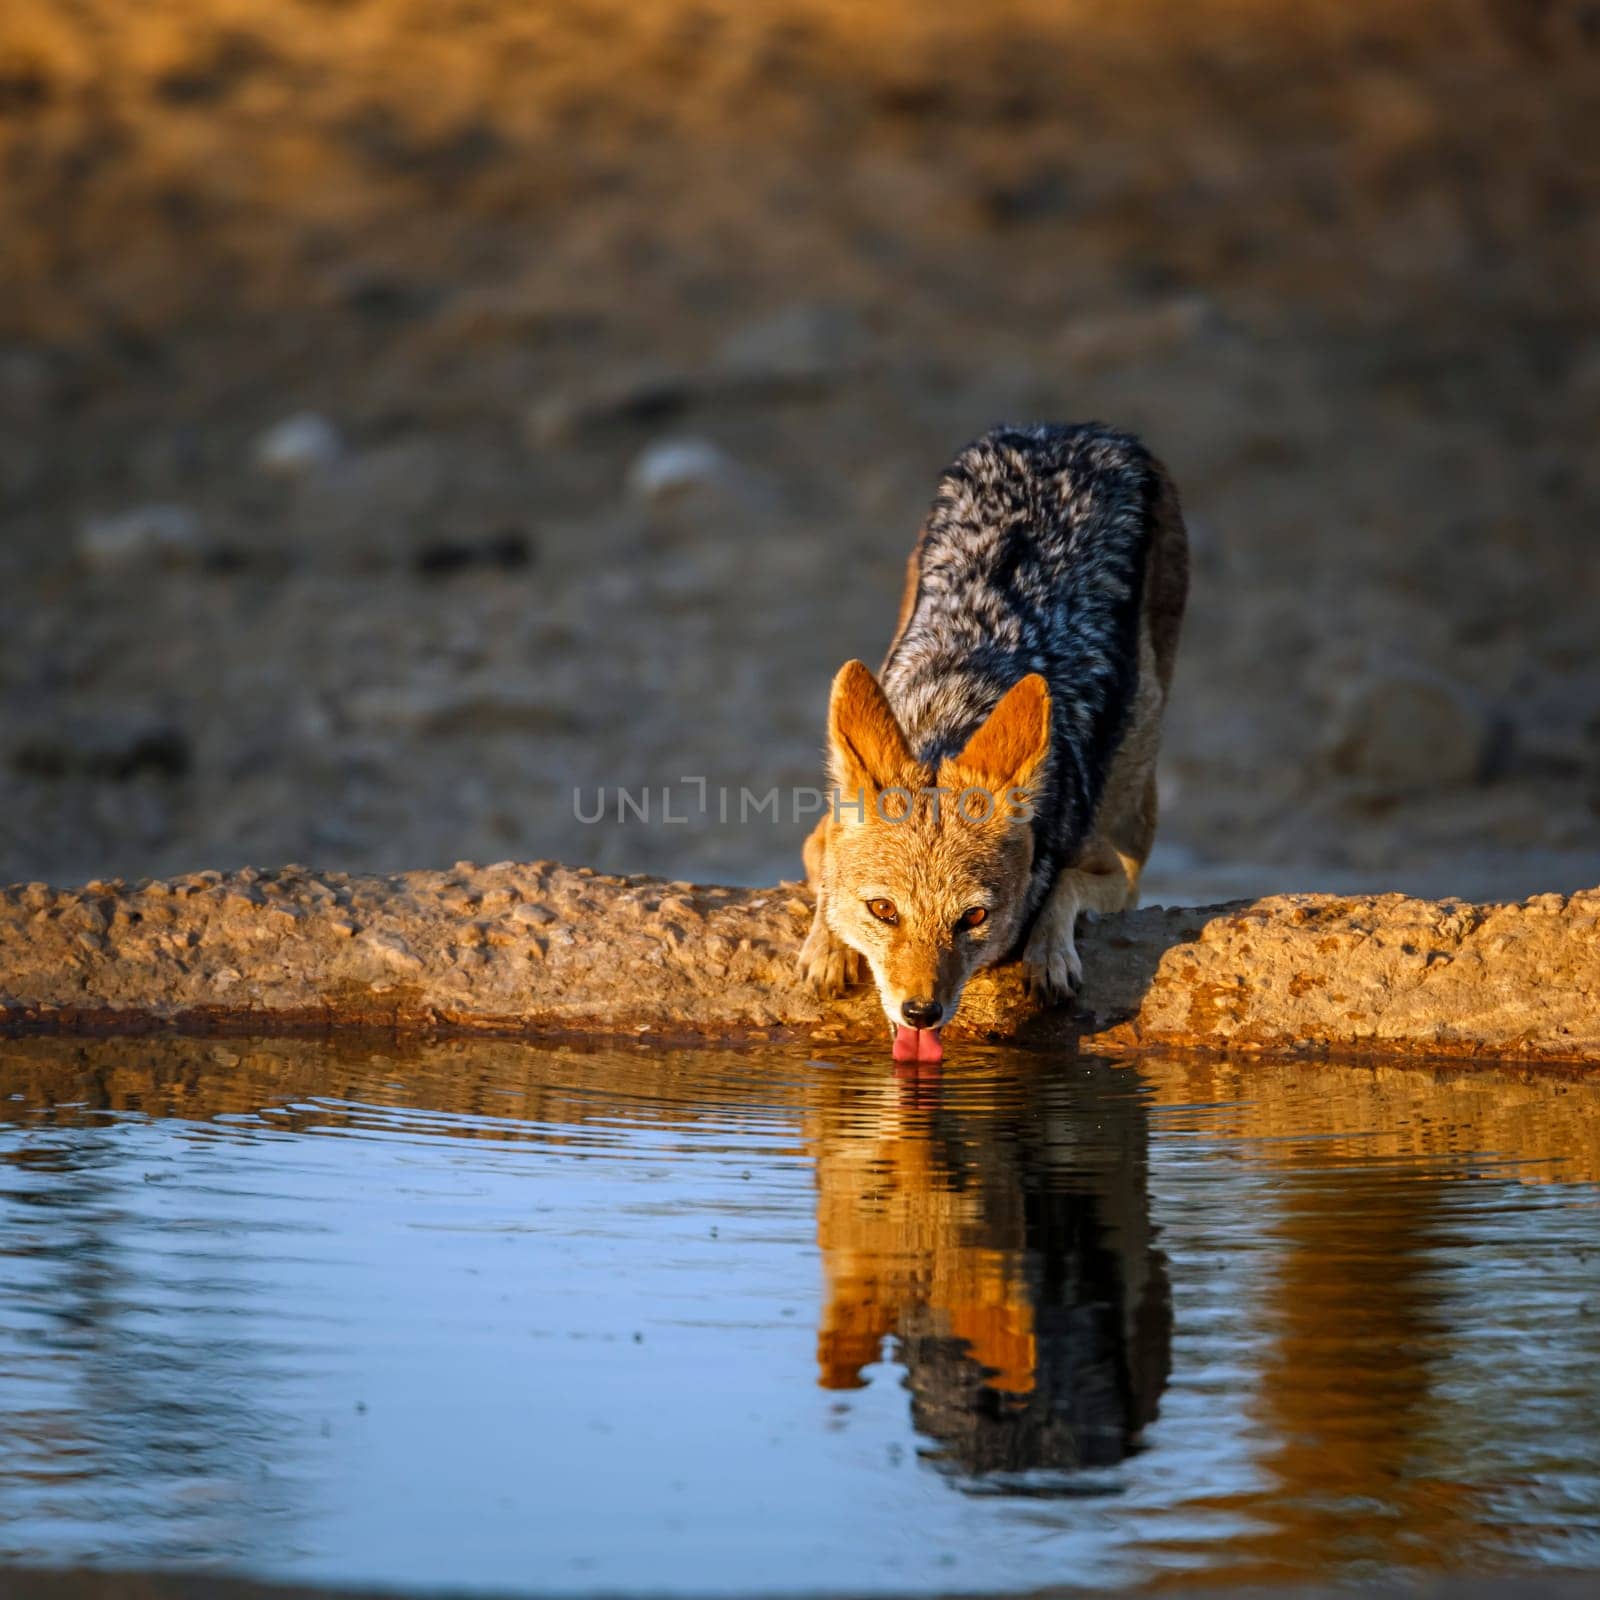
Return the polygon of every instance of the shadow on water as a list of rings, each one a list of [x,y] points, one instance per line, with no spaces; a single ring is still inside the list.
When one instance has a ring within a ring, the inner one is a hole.
[[[310,1581],[548,1591],[993,1591],[1064,1583],[1282,1582],[1436,1572],[1589,1568],[1600,1561],[1600,1253],[1592,1245],[1600,1162],[1600,1083],[1520,1071],[1147,1060],[1131,1065],[976,1050],[941,1075],[922,1078],[865,1055],[821,1063],[784,1051],[535,1048],[504,1041],[412,1043],[341,1041],[25,1040],[0,1049],[0,1559],[215,1568]],[[926,1499],[929,1470],[960,1493]]]

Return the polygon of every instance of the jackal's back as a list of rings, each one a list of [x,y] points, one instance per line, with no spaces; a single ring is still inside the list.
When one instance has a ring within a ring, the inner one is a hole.
[[[1036,801],[1042,852],[1054,860],[1067,856],[1088,830],[1138,686],[1140,617],[1149,552],[1164,509],[1177,516],[1170,483],[1138,440],[1095,423],[996,429],[964,450],[942,478],[917,546],[915,599],[883,668],[882,683],[917,757],[931,763],[957,752],[1010,686],[1032,671],[1045,676],[1052,698],[1052,763],[1046,790]]]

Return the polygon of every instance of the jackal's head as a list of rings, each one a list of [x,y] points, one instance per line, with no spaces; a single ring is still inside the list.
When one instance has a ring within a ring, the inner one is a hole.
[[[934,766],[916,760],[876,678],[860,661],[842,667],[833,684],[829,716],[829,769],[838,802],[824,872],[827,920],[834,934],[868,961],[892,1029],[897,1059],[939,1060],[938,1030],[955,1014],[971,972],[1004,957],[1019,938],[1033,862],[1032,795],[1049,755],[1050,703],[1044,678],[1033,674],[1014,684],[957,755]]]

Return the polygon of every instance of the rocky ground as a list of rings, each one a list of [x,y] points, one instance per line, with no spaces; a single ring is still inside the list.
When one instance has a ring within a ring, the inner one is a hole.
[[[1196,586],[1161,776],[1167,817],[1148,887],[1155,898],[1211,899],[1283,888],[1391,888],[1485,899],[1600,883],[1600,563],[1593,551],[1600,492],[1600,12],[1580,0],[1075,5],[1013,0],[976,9],[883,0],[670,0],[487,7],[472,0],[12,0],[0,34],[0,879],[70,881],[288,861],[368,871],[534,856],[750,884],[795,875],[804,821],[615,823],[615,793],[704,777],[712,792],[814,783],[828,677],[845,656],[882,651],[906,550],[939,467],[995,420],[1097,415],[1143,432],[1174,469],[1193,522]],[[612,822],[581,823],[572,797],[605,786]]]

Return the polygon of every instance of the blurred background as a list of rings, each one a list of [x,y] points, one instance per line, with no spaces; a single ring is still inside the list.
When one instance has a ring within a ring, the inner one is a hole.
[[[572,800],[699,776],[733,791],[817,782],[827,683],[843,658],[882,656],[906,553],[939,470],[964,442],[998,421],[1097,417],[1140,432],[1173,469],[1191,517],[1196,582],[1161,770],[1165,817],[1148,896],[1203,899],[1289,887],[1512,895],[1600,882],[1600,2],[1560,0],[521,0],[9,0],[0,11],[0,879],[70,881],[288,861],[377,871],[534,856],[737,882],[797,875],[805,822],[581,824]]]

